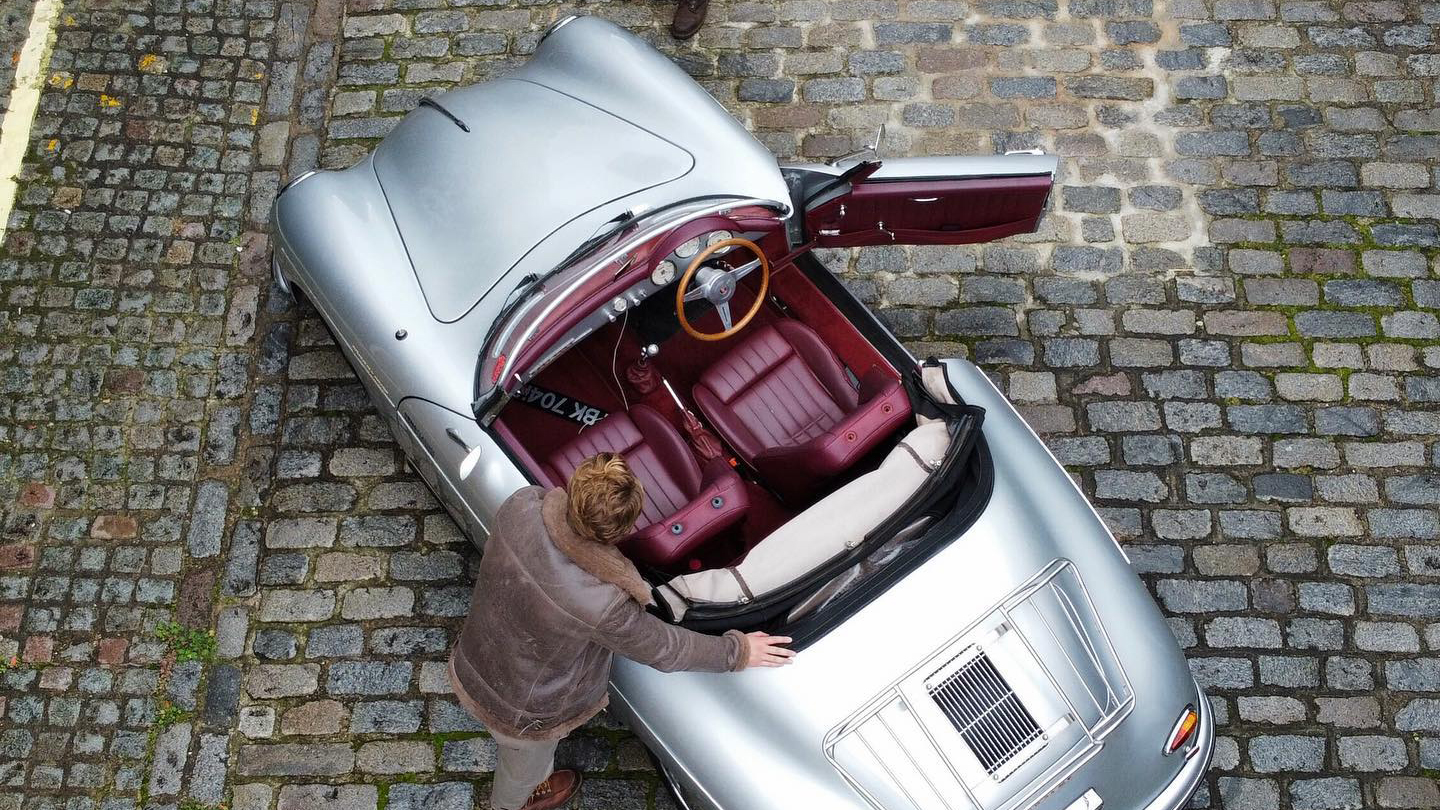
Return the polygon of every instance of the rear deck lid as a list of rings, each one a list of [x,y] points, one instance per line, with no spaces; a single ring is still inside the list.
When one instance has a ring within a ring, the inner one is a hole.
[[[835,768],[877,807],[911,810],[1016,810],[1034,805],[1101,749],[1107,736],[1130,711],[1135,696],[1078,573],[1070,562],[1058,559],[950,643],[908,673],[827,735],[825,750]]]
[[[425,105],[416,109],[385,139],[375,153],[374,168],[429,306],[436,319],[448,322],[462,317],[498,280],[557,230],[602,206],[684,176],[695,165],[691,154],[677,145],[583,101],[527,80],[504,79],[443,94],[436,100],[469,128],[468,132],[441,111]]]

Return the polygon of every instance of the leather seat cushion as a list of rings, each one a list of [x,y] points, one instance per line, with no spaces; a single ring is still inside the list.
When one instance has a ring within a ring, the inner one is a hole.
[[[799,445],[828,433],[857,405],[857,394],[827,345],[810,329],[793,321],[783,321],[760,328],[709,368],[702,376],[694,394],[706,415],[725,423],[719,426],[743,457],[751,458],[768,449]]]
[[[585,459],[601,452],[620,453],[644,488],[645,504],[635,529],[641,530],[682,510],[701,488],[701,472],[697,462],[678,431],[656,411],[646,405],[635,405],[630,411],[613,413],[585,430],[575,439],[552,454],[547,461],[547,472],[556,486],[564,486],[573,472]]]

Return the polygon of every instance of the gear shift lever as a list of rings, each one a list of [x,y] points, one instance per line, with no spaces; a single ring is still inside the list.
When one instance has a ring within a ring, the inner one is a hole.
[[[655,390],[659,383],[655,367],[649,363],[649,359],[659,354],[659,346],[652,343],[642,347],[640,357],[627,368],[626,379],[641,396],[647,395]]]

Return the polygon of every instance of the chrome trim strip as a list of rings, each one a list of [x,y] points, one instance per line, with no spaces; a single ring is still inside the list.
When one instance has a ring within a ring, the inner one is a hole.
[[[650,239],[661,229],[673,229],[700,218],[717,214],[739,207],[754,205],[777,210],[781,219],[788,215],[789,204],[756,198],[732,198],[721,202],[704,207],[672,220],[661,220],[642,230],[591,264],[588,269],[575,275],[536,317],[530,318],[529,326],[512,344],[511,337],[515,326],[508,327],[493,340],[492,346],[514,345],[518,346],[526,344],[562,303],[581,286],[600,271]],[[523,382],[522,369],[508,368],[504,372],[514,385]],[[515,312],[509,321],[514,324],[523,313],[528,314],[529,308]],[[494,354],[486,358],[486,367],[493,367]],[[496,382],[504,391],[506,383]]]
[[[691,787],[714,808],[720,808],[718,801],[670,751],[658,738],[621,690],[617,689],[612,680],[608,690],[613,704],[616,700],[623,705],[622,711],[628,720],[623,724],[640,739],[657,761],[664,767],[667,757],[689,782]],[[674,775],[667,772],[663,777],[673,781]],[[686,810],[700,810],[687,807]]]
[[[308,170],[291,179],[284,184],[277,193],[277,198],[287,190],[302,181],[318,173],[316,170]]]
[[[287,295],[294,296],[288,280],[284,276],[280,268],[278,252],[279,246],[273,246],[271,258],[273,280],[277,287]]]
[[[577,19],[579,15],[570,14],[556,21],[547,27],[542,33],[539,40],[541,42],[564,26]]]

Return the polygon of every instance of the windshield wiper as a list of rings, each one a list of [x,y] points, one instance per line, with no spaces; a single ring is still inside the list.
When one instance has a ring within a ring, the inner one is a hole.
[[[615,236],[638,217],[645,209],[631,209],[625,211],[600,226],[600,230],[582,243],[568,255],[550,272],[554,273],[568,266],[574,261]]]

